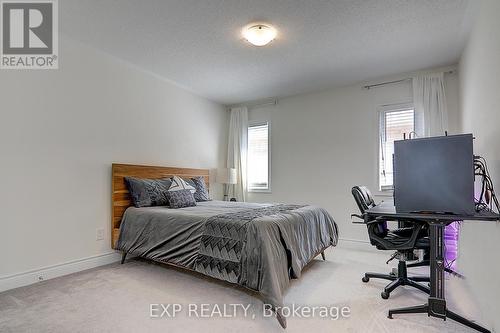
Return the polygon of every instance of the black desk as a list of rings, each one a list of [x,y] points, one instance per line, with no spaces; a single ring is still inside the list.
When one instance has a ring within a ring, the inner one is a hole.
[[[471,216],[464,216],[447,214],[403,213],[397,213],[393,204],[382,202],[382,203],[368,210],[365,216],[366,220],[372,220],[377,217],[385,217],[395,219],[411,219],[425,222],[429,225],[430,235],[430,294],[427,304],[403,308],[389,310],[388,317],[392,319],[392,314],[419,313],[426,313],[430,316],[441,318],[445,320],[449,318],[481,332],[491,333],[490,331],[453,312],[446,308],[444,270],[445,265],[444,254],[444,230],[445,226],[455,221],[466,220],[489,221],[495,221],[500,220],[500,215],[484,211]]]

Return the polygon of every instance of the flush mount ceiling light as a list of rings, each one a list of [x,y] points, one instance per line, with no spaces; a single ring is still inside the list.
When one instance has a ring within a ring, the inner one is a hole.
[[[242,33],[243,36],[247,41],[256,46],[264,46],[274,40],[277,35],[277,31],[272,25],[265,23],[251,23],[243,28]]]

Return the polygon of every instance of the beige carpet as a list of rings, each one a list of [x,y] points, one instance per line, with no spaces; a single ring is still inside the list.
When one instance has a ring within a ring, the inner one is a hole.
[[[113,264],[5,292],[0,294],[0,332],[218,332],[284,332],[274,318],[264,318],[261,313],[261,304],[252,294],[229,285],[190,273],[139,260],[130,260],[125,265]],[[285,297],[286,304],[350,307],[351,317],[334,320],[323,318],[289,318],[287,332],[469,332],[473,331],[450,320],[444,321],[422,315],[397,316],[392,320],[386,318],[388,308],[417,305],[425,302],[425,294],[406,287],[396,289],[389,300],[381,300],[380,293],[386,281],[372,280],[366,284],[360,282],[364,271],[388,272],[390,267],[385,264],[388,254],[367,246],[362,247],[345,241],[339,247],[327,250],[327,262],[316,259],[306,269],[300,279],[293,282]],[[188,303],[203,304],[252,304],[251,310],[256,316],[229,318],[194,318],[187,315]],[[460,313],[467,313],[470,318],[481,320],[464,280],[448,277],[447,285],[448,307]],[[149,318],[150,303],[176,303],[185,305],[183,309],[175,318]]]

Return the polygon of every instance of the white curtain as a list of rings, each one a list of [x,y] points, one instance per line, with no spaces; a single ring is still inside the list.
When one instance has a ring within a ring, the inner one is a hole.
[[[415,131],[419,137],[424,137],[444,135],[448,128],[448,121],[446,101],[444,81],[444,73],[436,73],[432,74],[419,76],[412,78],[413,86],[413,95],[415,114]]]
[[[247,187],[247,158],[248,136],[248,109],[245,107],[231,108],[228,143],[227,166],[229,168],[235,168],[237,175],[237,184],[231,186],[229,193],[230,197],[236,197],[238,201],[246,201]]]

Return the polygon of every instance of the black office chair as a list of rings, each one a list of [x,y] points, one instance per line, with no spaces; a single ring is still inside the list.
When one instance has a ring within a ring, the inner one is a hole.
[[[416,249],[429,249],[430,245],[426,230],[424,228],[424,223],[411,220],[398,221],[400,225],[411,225],[411,227],[407,227],[389,230],[387,226],[388,219],[383,218],[378,218],[374,220],[368,220],[365,212],[370,208],[374,207],[375,203],[369,189],[363,186],[356,186],[352,188],[352,193],[362,215],[352,214],[352,217],[357,217],[363,220],[367,227],[370,241],[377,249],[384,250],[396,250],[395,254],[388,260],[398,259],[398,274],[365,273],[362,281],[366,283],[371,278],[377,278],[393,281],[386,286],[381,294],[382,299],[388,299],[391,292],[399,286],[411,286],[429,294],[430,292],[429,288],[418,283],[419,282],[430,282],[429,276],[420,276],[408,277],[406,261],[416,260],[412,250]]]

